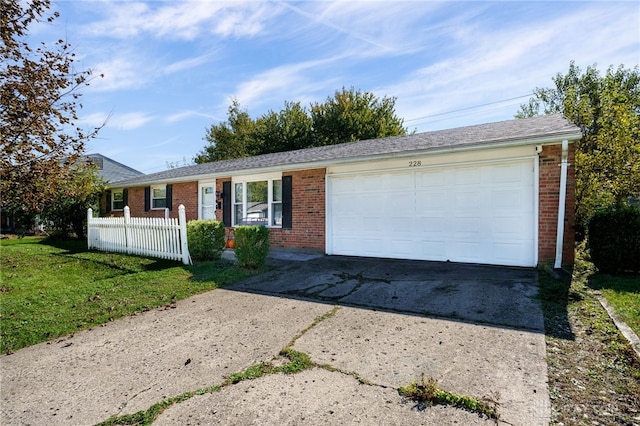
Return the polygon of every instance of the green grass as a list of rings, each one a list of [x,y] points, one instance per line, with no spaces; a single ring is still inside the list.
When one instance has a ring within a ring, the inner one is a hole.
[[[248,277],[249,272],[223,261],[203,262],[186,267],[178,262],[117,254],[87,251],[85,241],[54,241],[33,237],[18,239],[0,239],[0,353],[9,353],[24,347],[66,335],[125,316],[164,306],[171,307],[175,301]]]
[[[640,276],[615,276],[595,274],[589,277],[589,286],[600,291],[607,301],[613,308],[617,315],[628,325],[632,328],[637,335],[640,335]]]
[[[420,381],[414,380],[407,386],[398,388],[399,394],[420,404],[431,405],[438,404],[449,405],[487,416],[488,418],[499,419],[497,411],[499,404],[497,398],[489,398],[479,399],[463,395],[459,395],[439,389],[436,380],[431,377],[426,381],[423,374]]]

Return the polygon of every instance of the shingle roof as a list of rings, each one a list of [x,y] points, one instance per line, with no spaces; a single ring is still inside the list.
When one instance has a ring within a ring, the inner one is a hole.
[[[185,178],[208,175],[220,176],[223,174],[230,175],[236,172],[245,172],[278,167],[294,169],[298,165],[313,166],[314,163],[321,163],[364,160],[377,157],[394,156],[447,149],[453,150],[476,147],[497,146],[515,143],[533,143],[537,140],[557,138],[579,139],[581,135],[579,128],[565,119],[562,115],[556,114],[523,119],[512,120],[409,135],[367,140],[256,156],[183,167],[164,171],[118,182],[118,186],[135,186],[145,184],[185,180]]]
[[[133,179],[144,175],[145,174],[130,167],[120,163],[110,158],[98,153],[93,154],[87,154],[93,163],[98,165],[99,168],[98,173],[106,182],[111,183],[120,181]]]

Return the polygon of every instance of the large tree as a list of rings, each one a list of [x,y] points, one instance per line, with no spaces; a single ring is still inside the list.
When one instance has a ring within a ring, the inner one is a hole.
[[[255,146],[259,146],[260,153],[270,153],[294,150],[313,146],[313,124],[308,112],[299,102],[285,102],[285,107],[279,112],[270,111],[259,118],[256,123],[255,142]]]
[[[395,98],[384,97],[380,99],[370,92],[357,91],[353,88],[348,90],[343,87],[341,91],[336,91],[333,97],[328,97],[324,103],[315,103],[311,107],[315,145],[319,146],[336,144],[346,142],[392,136],[403,135],[407,132],[403,125],[403,119],[397,117],[395,113]]]
[[[395,98],[378,98],[372,93],[343,88],[323,103],[313,103],[308,110],[298,102],[285,102],[285,107],[278,112],[270,111],[255,120],[251,119],[246,110],[241,109],[238,101],[234,100],[229,108],[227,121],[211,126],[207,131],[206,138],[207,144],[194,160],[200,163],[320,146],[390,136],[404,135],[408,132],[403,126],[403,120],[395,115]]]
[[[584,72],[572,61],[566,75],[558,73],[553,79],[555,88],[536,88],[529,102],[521,106],[516,117],[522,118],[541,114],[562,113],[569,120],[581,128],[584,137],[576,144],[576,220],[579,232],[583,232],[586,222],[597,208],[624,202],[629,197],[637,199],[640,195],[640,72],[638,67],[631,69],[610,66],[603,77],[595,66],[589,66]]]
[[[249,115],[247,111],[242,109],[238,101],[235,98],[228,109],[228,120],[212,126],[207,130],[205,137],[207,144],[196,156],[193,160],[198,164],[245,157],[259,153],[254,148],[254,135],[256,123]]]
[[[67,41],[61,39],[51,44],[35,42],[28,32],[31,25],[42,22],[51,22],[60,15],[56,12],[49,12],[50,0],[32,0],[26,1],[0,0],[2,7],[1,21],[0,66],[0,186],[2,208],[17,217],[28,216],[41,211],[45,201],[57,193],[70,178],[69,165],[74,164],[84,149],[85,140],[94,136],[97,129],[86,132],[76,125],[80,94],[78,89],[88,84],[91,77],[91,70],[78,70],[74,68],[75,54]]]

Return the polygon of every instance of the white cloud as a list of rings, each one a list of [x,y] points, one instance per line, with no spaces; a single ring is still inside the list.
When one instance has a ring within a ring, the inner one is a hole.
[[[131,130],[142,127],[149,122],[155,119],[155,117],[145,112],[129,112],[131,113],[117,114],[119,113],[114,114],[109,120],[107,126],[121,130]]]
[[[97,128],[109,124],[111,114],[103,112],[98,112],[84,115],[79,115],[78,125],[83,126],[90,128]]]
[[[132,88],[138,88],[147,84],[153,73],[139,60],[134,60],[125,55],[112,58],[107,61],[97,63],[92,68],[95,76],[101,75],[105,76],[94,79],[89,87],[93,90],[98,91],[113,91]]]
[[[505,25],[497,31],[487,20],[475,20],[466,25],[452,43],[441,46],[448,51],[442,58],[399,77],[395,84],[383,85],[377,90],[383,93],[398,97],[397,108],[399,116],[409,119],[420,117],[428,118],[406,123],[410,126],[423,125],[418,129],[450,127],[472,122],[489,121],[499,115],[503,118],[510,118],[517,112],[519,105],[526,102],[528,98],[483,106],[492,102],[529,94],[536,87],[549,87],[556,73],[565,73],[572,58],[583,68],[596,62],[601,58],[614,58],[618,55],[623,63],[621,52],[638,49],[640,38],[628,36],[638,30],[637,19],[611,7],[602,8],[603,4],[596,4],[577,11],[573,10],[550,19]],[[615,29],[607,25],[617,16]],[[609,63],[598,66],[604,72]],[[480,106],[471,110],[458,110],[473,106]],[[459,111],[450,114],[438,115],[449,111]]]
[[[204,34],[213,34],[225,37],[251,37],[263,31],[265,27],[265,22],[280,13],[283,7],[277,3],[267,2],[245,2],[225,3],[214,1],[187,1],[183,2],[158,2],[149,7],[149,3],[131,2],[110,2],[103,5],[106,18],[85,26],[85,30],[88,34],[121,38],[126,38],[148,33],[159,38],[192,40]]]
[[[164,69],[164,74],[169,74],[194,68],[208,62],[212,55],[213,54],[206,54],[202,55],[192,58],[178,61],[168,65]]]
[[[340,60],[344,57],[341,55],[336,57],[319,60],[282,65],[260,73],[248,81],[240,83],[234,94],[229,97],[237,98],[241,105],[252,107],[272,102],[282,103],[286,100],[291,101],[298,100],[302,97],[308,97],[309,92],[313,92],[320,88],[326,88],[328,80],[335,82],[331,77],[325,77],[314,78],[314,75],[321,74],[323,69]]]
[[[164,119],[169,123],[173,123],[177,122],[193,117],[201,117],[213,120],[220,121],[220,119],[214,115],[208,114],[193,110],[185,110],[168,116]]]

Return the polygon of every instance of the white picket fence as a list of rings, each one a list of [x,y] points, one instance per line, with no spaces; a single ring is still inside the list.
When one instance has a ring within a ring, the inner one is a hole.
[[[165,259],[180,260],[185,264],[191,264],[186,235],[186,220],[185,207],[180,204],[178,212],[178,219],[172,218],[154,218],[130,217],[130,210],[128,206],[124,206],[124,217],[94,218],[92,209],[88,209],[87,216],[87,222],[88,248],[100,251],[125,253]]]

